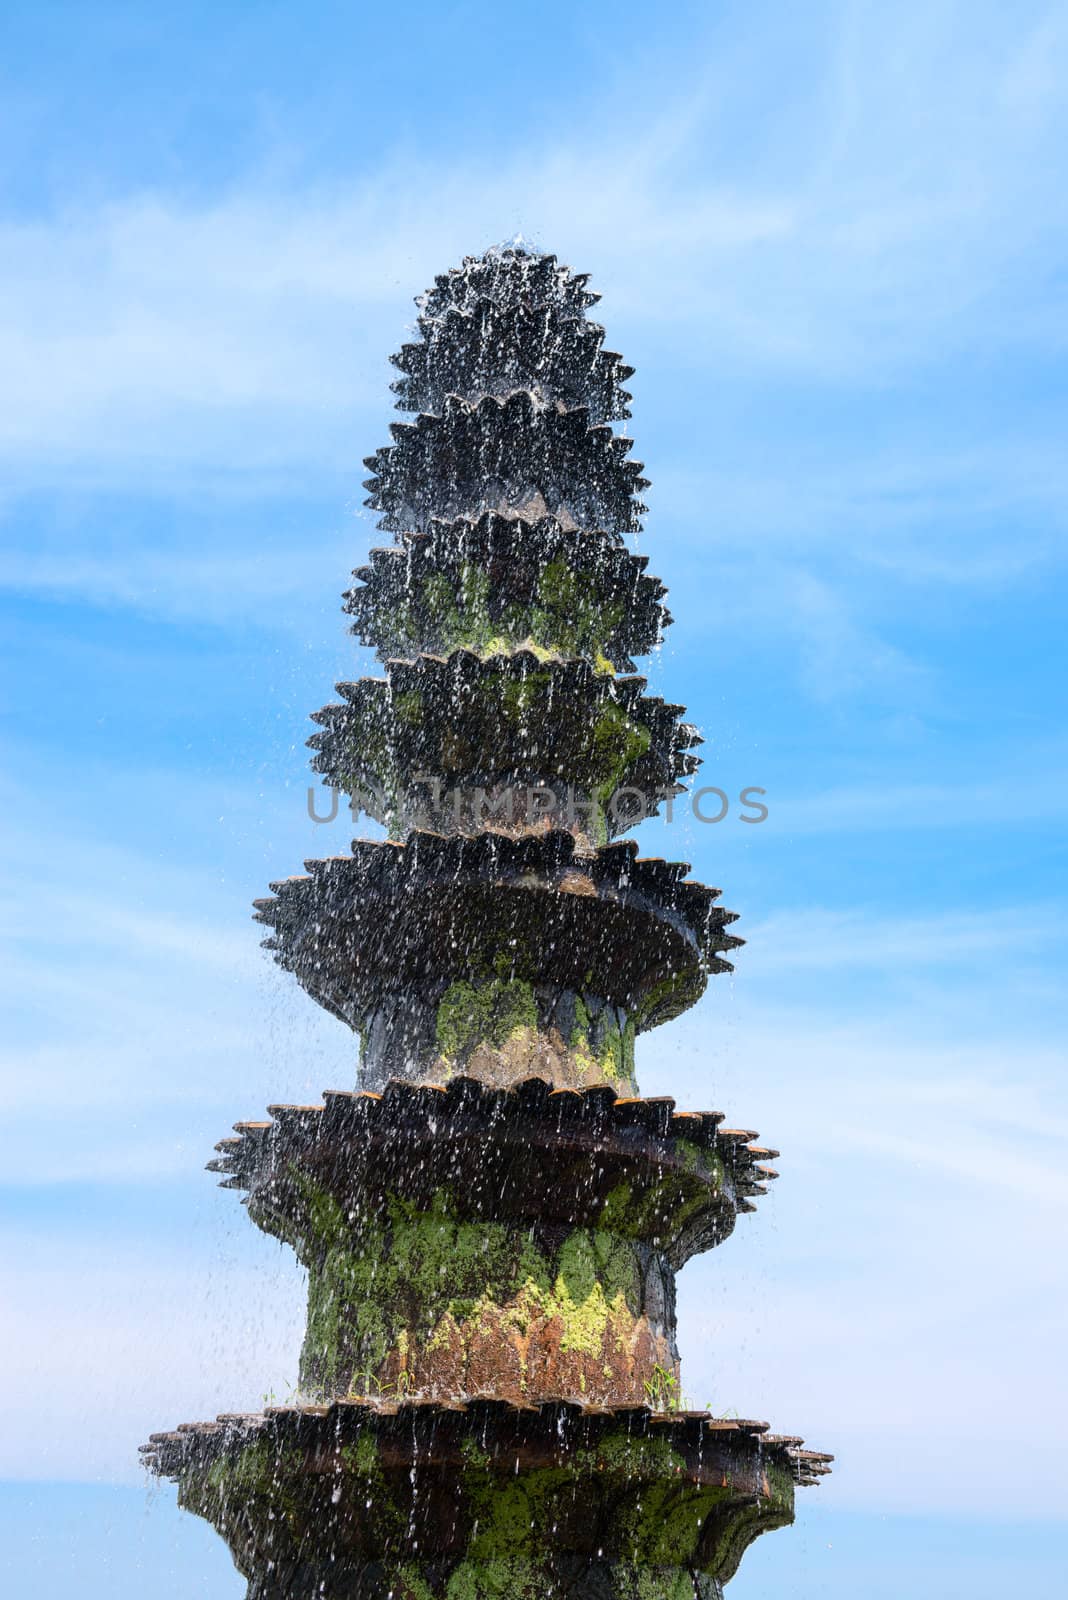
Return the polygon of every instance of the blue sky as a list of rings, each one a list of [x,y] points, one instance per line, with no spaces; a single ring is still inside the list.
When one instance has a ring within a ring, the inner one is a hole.
[[[353,1080],[353,1042],[261,954],[248,904],[268,883],[349,837],[305,816],[307,714],[365,665],[344,630],[338,596],[376,534],[362,503],[360,459],[387,439],[389,363],[433,274],[518,230],[594,277],[611,345],[635,365],[633,432],[653,485],[642,547],[670,588],[676,623],[648,672],[657,690],[686,703],[706,737],[706,782],[768,789],[767,824],[646,824],[642,844],[722,886],[750,943],[693,1014],[642,1042],[641,1086],[757,1129],[783,1153],[779,1186],[724,1246],[683,1273],[680,1309],[685,1385],[695,1400],[769,1419],[839,1456],[835,1476],[803,1498],[797,1527],[752,1550],[731,1596],[996,1596],[1064,1587],[1067,1102],[1064,1087],[1065,585],[1068,23],[1063,7],[905,4],[535,6],[9,5],[0,24],[0,568],[4,872],[2,1215],[6,1389],[0,1453],[0,1567],[14,1592],[100,1594],[241,1594],[221,1544],[139,1486],[135,1447],[154,1427],[256,1404],[293,1381],[303,1313],[299,1272],[201,1169],[232,1121]]]

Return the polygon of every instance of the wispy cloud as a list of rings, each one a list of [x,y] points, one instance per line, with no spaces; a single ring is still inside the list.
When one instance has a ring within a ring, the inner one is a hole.
[[[759,1005],[734,1016],[729,1033],[693,1030],[682,1055],[650,1040],[643,1087],[676,1092],[688,1106],[715,1101],[782,1150],[779,1181],[724,1246],[686,1267],[679,1284],[685,1388],[695,1401],[767,1418],[838,1453],[836,1475],[820,1491],[830,1505],[1022,1515],[1057,1514],[1057,1426],[1066,1421],[1063,1395],[1050,1381],[1066,1334],[1063,1236],[1068,1220],[1068,1115],[1057,1047],[1022,1048],[1013,1026],[1016,1006],[1011,984],[1002,995],[1003,1028],[972,1039],[931,1037],[923,1012],[895,1014],[876,1008],[847,1028],[830,998],[769,1013]],[[988,1471],[1031,1412],[1060,1420],[1034,1438],[1036,1474],[1014,1485]]]
[[[1062,759],[1028,759],[1025,752],[1014,752],[1012,762],[1005,762],[1005,776],[996,781],[963,777],[956,781],[843,785],[809,795],[785,796],[776,808],[777,821],[790,833],[807,834],[870,831],[960,830],[998,825],[1013,826],[1058,821],[1064,817],[1066,804]]]
[[[340,589],[368,537],[364,531],[348,530],[345,539],[335,535],[336,517],[318,527],[309,516],[306,540],[271,550],[250,550],[222,517],[216,522],[214,539],[189,526],[185,540],[168,548],[110,544],[110,549],[41,549],[39,545],[0,551],[0,587],[13,593],[57,600],[77,600],[102,609],[125,609],[171,621],[222,624],[253,618],[283,630],[305,614],[296,605],[298,594],[307,607],[320,607],[324,597]],[[86,545],[100,536],[99,524],[84,531]]]
[[[675,539],[712,541],[725,630],[787,643],[804,696],[827,708],[864,700],[895,709],[938,695],[937,673],[897,624],[918,583],[993,589],[1063,560],[1066,489],[1057,424],[1022,411],[1006,397],[1023,363],[1041,370],[1064,337],[1062,274],[1068,224],[1054,157],[1068,129],[1045,64],[1064,60],[1066,31],[1056,12],[1021,21],[949,5],[932,21],[907,8],[893,27],[865,8],[832,8],[805,40],[804,72],[787,59],[801,44],[788,30],[718,29],[714,49],[672,66],[678,87],[650,113],[631,75],[568,124],[566,143],[549,127],[517,154],[441,158],[418,148],[330,178],[280,180],[266,162],[211,192],[117,191],[98,205],[73,196],[49,214],[0,221],[0,452],[9,488],[0,530],[0,585],[6,592],[185,622],[257,621],[297,629],[332,598],[375,531],[346,521],[361,505],[359,458],[381,439],[389,415],[386,353],[415,315],[409,297],[449,262],[519,227],[596,276],[612,340],[639,362],[637,427],[704,414],[702,429],[653,438],[654,520]],[[893,800],[834,798],[842,826],[886,826]],[[832,808],[826,800],[793,809],[798,828],[827,828]],[[124,531],[113,513],[119,496],[139,509]],[[997,811],[976,787],[965,804]],[[164,497],[179,525],[161,526]]]
[[[124,472],[193,459],[255,470],[284,461],[348,461],[353,414],[381,403],[381,315],[398,316],[411,288],[477,243],[508,232],[517,214],[537,237],[595,269],[624,325],[654,318],[662,339],[675,327],[691,352],[827,378],[874,381],[972,346],[1047,345],[1063,332],[1062,308],[1050,272],[1067,230],[1052,154],[1064,133],[1064,108],[1034,63],[1065,56],[1065,27],[1053,16],[1020,33],[995,16],[980,38],[963,8],[945,7],[935,28],[910,11],[889,43],[877,15],[850,10],[803,98],[750,106],[769,160],[707,162],[707,152],[736,136],[726,68],[689,76],[689,103],[636,129],[614,110],[587,113],[588,142],[574,135],[503,163],[438,166],[415,157],[320,188],[283,192],[257,181],[199,204],[148,193],[30,223],[8,221],[0,236],[6,405],[0,406],[0,445],[11,462],[112,463]]]
[[[170,1247],[164,1260],[147,1241],[122,1242],[110,1231],[76,1228],[69,1221],[61,1232],[3,1229],[3,1251],[18,1291],[0,1308],[0,1329],[9,1379],[8,1420],[0,1447],[0,1477],[139,1481],[137,1448],[153,1431],[228,1410],[257,1409],[270,1392],[283,1399],[296,1381],[303,1312],[301,1272],[271,1242],[254,1236],[237,1252],[217,1236],[212,1263],[199,1251]]]
[[[721,1109],[783,1148],[780,1183],[730,1241],[682,1275],[682,1330],[689,1392],[809,1435],[844,1457],[826,1498],[988,1513],[1057,1509],[1064,1340],[1065,1110],[1060,1047],[1062,926],[1044,881],[957,874],[950,908],[909,910],[895,892],[907,829],[944,848],[949,832],[1063,821],[1065,754],[997,726],[966,757],[931,740],[912,779],[862,723],[843,724],[838,768],[809,761],[843,699],[883,697],[914,718],[941,690],[908,618],[918,586],[967,583],[979,598],[1062,557],[1066,481],[1052,404],[1038,420],[1021,401],[1063,357],[1067,219],[1059,171],[1068,26],[1060,13],[952,4],[893,13],[846,5],[757,29],[722,27],[696,68],[674,61],[671,112],[649,115],[638,61],[617,88],[514,153],[409,153],[314,183],[253,170],[210,191],[136,190],[0,223],[0,451],[8,484],[0,582],[11,592],[224,627],[294,604],[326,608],[372,534],[308,507],[358,504],[358,458],[384,434],[388,350],[413,318],[409,296],[445,265],[518,227],[595,275],[612,341],[640,363],[635,426],[660,454],[653,511],[669,525],[672,560],[713,539],[716,583],[688,601],[711,612],[709,685],[742,631],[783,642],[817,716],[798,730],[764,840],[806,840],[829,868],[818,902],[763,919],[738,970],[675,1028],[640,1041],[642,1089]],[[135,727],[130,772],[93,770],[65,742],[80,679],[73,669],[21,760],[52,800],[0,787],[6,838],[3,1094],[5,1196],[36,1224],[1,1240],[13,1283],[6,1471],[124,1475],[149,1428],[247,1404],[293,1377],[301,1322],[300,1276],[222,1195],[161,1243],[148,1205],[170,1184],[213,1194],[199,1168],[233,1118],[354,1081],[355,1042],[260,953],[247,902],[269,879],[338,844],[303,820],[303,788],[274,802],[256,773],[225,787],[193,772],[138,772]],[[867,909],[828,842],[880,832]],[[135,620],[107,682],[131,678],[144,643]],[[1043,1419],[1024,1445],[1029,1470],[1008,1479],[989,1464],[1020,1457],[1021,1417]],[[173,678],[141,699],[196,695],[179,664]],[[718,882],[723,834],[695,828]],[[151,820],[126,816],[119,792],[135,790]]]
[[[328,851],[338,844],[308,822],[299,800],[263,799],[256,785],[238,797],[196,775],[177,772],[128,784],[150,811],[139,832],[152,838],[153,800],[165,800],[159,815],[181,825],[186,848],[217,820],[221,802],[232,801],[252,864],[230,851],[234,887],[203,862],[183,866],[177,846],[173,855],[122,837],[108,802],[123,791],[123,774],[94,798],[98,833],[91,825],[61,828],[62,850],[41,849],[40,840],[53,830],[64,797],[43,784],[40,798],[12,781],[0,785],[9,869],[0,902],[0,935],[5,951],[0,986],[7,1022],[0,1063],[6,1181],[41,1183],[87,1176],[138,1177],[155,1163],[170,1170],[189,1166],[188,1137],[174,1117],[193,1118],[208,1110],[222,1122],[211,1143],[242,1108],[242,1095],[270,1092],[305,1100],[331,1084],[352,1084],[356,1045],[350,1032],[300,995],[294,980],[281,973],[259,946],[263,931],[251,922],[249,902],[270,876],[299,865],[312,846]],[[280,863],[261,868],[255,824],[277,826]],[[37,832],[19,825],[34,816]]]
[[[892,967],[971,966],[977,958],[1000,959],[1010,952],[1016,957],[1054,951],[1068,940],[1068,920],[1060,908],[1047,905],[1019,908],[1003,906],[978,910],[948,911],[918,916],[877,915],[857,909],[829,910],[808,906],[792,912],[781,912],[746,931],[758,953],[762,974],[778,969],[843,971],[856,967],[886,971]]]

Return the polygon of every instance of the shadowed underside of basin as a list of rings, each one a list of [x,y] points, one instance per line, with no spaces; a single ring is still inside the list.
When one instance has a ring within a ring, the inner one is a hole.
[[[558,831],[517,839],[486,832],[474,838],[416,832],[404,843],[355,841],[351,855],[308,861],[308,875],[275,882],[273,896],[256,902],[256,916],[273,930],[266,946],[318,1002],[362,1035],[361,1081],[365,1087],[380,1088],[392,1077],[437,1082],[459,1069],[502,1086],[537,1073],[561,1087],[603,1083],[633,1091],[633,1037],[689,1008],[700,997],[711,973],[731,970],[725,955],[743,942],[726,931],[736,915],[718,906],[719,891],[685,879],[686,864],[639,858],[631,840],[581,853],[572,834]]]
[[[765,1423],[719,1420],[703,1413],[661,1416],[642,1408],[590,1408],[564,1403],[525,1408],[489,1400],[446,1406],[419,1403],[275,1408],[263,1416],[226,1418],[153,1437],[145,1452],[155,1472],[177,1479],[183,1505],[210,1519],[229,1542],[238,1567],[256,1581],[255,1595],[301,1600],[313,1596],[511,1597],[602,1596],[607,1600],[675,1600],[686,1595],[709,1600],[733,1574],[746,1547],[760,1533],[792,1521],[794,1485],[816,1481],[829,1458],[802,1450],[800,1440],[769,1436]]]
[[[383,1093],[328,1091],[321,1106],[274,1105],[267,1121],[239,1122],[208,1169],[223,1175],[224,1186],[244,1191],[251,1215],[264,1230],[286,1237],[304,1225],[306,1179],[327,1193],[347,1213],[375,1213],[390,1195],[424,1211],[446,1194],[449,1213],[468,1223],[489,1217],[528,1228],[603,1227],[643,1240],[664,1251],[673,1269],[730,1235],[739,1211],[748,1211],[777,1173],[767,1165],[779,1152],[757,1144],[752,1130],[724,1128],[722,1113],[680,1112],[672,1099],[620,1098],[611,1089],[558,1090],[536,1077],[508,1090],[493,1089],[473,1078],[457,1077],[445,1085],[391,1081]]]

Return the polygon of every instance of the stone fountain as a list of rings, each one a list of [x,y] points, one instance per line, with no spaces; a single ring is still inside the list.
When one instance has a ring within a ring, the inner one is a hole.
[[[684,1409],[676,1339],[675,1275],[689,1258],[722,1242],[775,1174],[753,1133],[636,1093],[634,1038],[690,1007],[739,941],[716,891],[686,879],[686,865],[639,857],[623,833],[674,795],[696,767],[697,734],[632,671],[668,625],[663,588],[623,537],[638,530],[646,481],[613,423],[628,417],[627,368],[586,313],[598,297],[555,258],[517,245],[465,260],[419,300],[418,338],[396,355],[398,408],[415,414],[369,462],[368,501],[396,542],[373,551],[344,600],[357,637],[377,651],[386,675],[337,685],[341,699],[315,714],[314,769],[389,832],[280,882],[255,907],[276,960],[361,1039],[358,1089],[324,1093],[322,1105],[271,1105],[268,1120],[238,1123],[213,1163],[260,1228],[291,1245],[308,1274],[308,1318],[295,1400],[152,1436],[144,1457],[226,1540],[255,1600],[545,1600],[713,1600],[756,1535],[792,1521],[795,1486],[813,1483],[831,1460],[758,1423]]]

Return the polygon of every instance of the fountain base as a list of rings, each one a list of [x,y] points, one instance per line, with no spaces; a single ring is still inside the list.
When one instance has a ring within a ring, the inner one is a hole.
[[[718,1420],[706,1413],[659,1414],[642,1407],[609,1409],[556,1401],[536,1408],[493,1399],[441,1405],[416,1400],[400,1403],[336,1402],[329,1406],[280,1407],[252,1417],[226,1417],[155,1436],[145,1450],[151,1469],[178,1482],[181,1505],[209,1520],[226,1540],[255,1600],[320,1596],[368,1600],[544,1600],[548,1596],[617,1600],[714,1600],[754,1537],[792,1521],[794,1488],[824,1473],[829,1458],[800,1450],[800,1440],[768,1436],[766,1423]]]
[[[722,1600],[723,1587],[713,1579],[672,1568],[628,1567],[580,1560],[547,1566],[523,1561],[464,1562],[460,1567],[437,1567],[408,1562],[399,1567],[378,1564],[356,1568],[324,1568],[314,1563],[250,1582],[246,1600],[432,1600],[566,1600]]]

